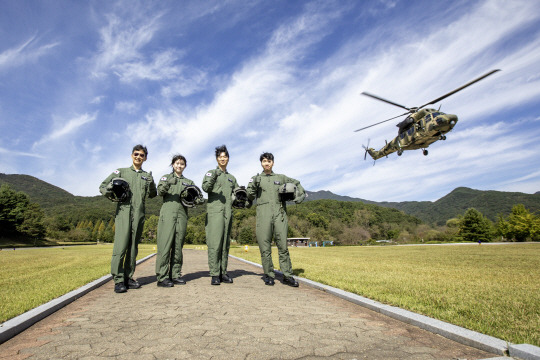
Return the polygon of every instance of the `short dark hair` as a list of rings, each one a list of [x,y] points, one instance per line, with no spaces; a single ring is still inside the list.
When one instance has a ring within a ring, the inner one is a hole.
[[[264,158],[265,159],[272,161],[274,161],[274,156],[273,154],[268,152],[265,152],[260,155],[260,162],[262,162]]]
[[[146,158],[148,155],[148,151],[146,147],[140,144],[133,146],[132,153],[133,153],[138,150],[139,151],[144,151]]]
[[[227,157],[229,157],[229,153],[227,149],[226,145],[222,145],[215,148],[215,154],[217,159],[222,152],[224,152],[225,153]]]
[[[186,158],[183,155],[179,154],[174,154],[171,162],[171,166],[178,160],[183,160],[186,166],[187,166],[187,162]]]

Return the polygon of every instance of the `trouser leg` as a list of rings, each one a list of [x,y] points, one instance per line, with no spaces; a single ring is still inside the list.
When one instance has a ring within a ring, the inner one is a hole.
[[[261,260],[263,267],[264,274],[265,274],[275,279],[274,269],[271,254],[271,244],[273,227],[272,224],[272,216],[266,216],[262,213],[257,213],[256,228],[256,235],[259,248],[261,255]]]
[[[228,260],[229,251],[230,247],[230,234],[232,226],[232,218],[230,215],[228,218],[224,218],[224,230],[222,250],[221,254],[220,273],[223,274],[227,274]]]
[[[115,219],[115,230],[113,250],[111,262],[111,274],[115,283],[120,283],[124,282],[124,278],[127,277],[125,266],[125,261],[128,254],[128,249],[131,237],[131,226],[129,218],[129,212],[127,213],[118,213]]]
[[[220,211],[219,213],[207,213],[206,226],[206,238],[208,249],[208,261],[210,276],[219,276],[221,268],[221,254],[223,245],[224,225],[224,220],[223,215]]]
[[[161,218],[158,227],[157,245],[156,266],[156,273],[157,281],[161,282],[167,278],[169,272],[171,256],[171,250],[174,239],[175,230],[173,224],[165,224],[166,220]]]
[[[138,253],[138,245],[140,241],[144,224],[144,216],[137,220],[134,220],[134,225],[132,227],[132,238],[131,243],[129,247],[129,256],[130,257],[126,256],[126,275],[128,275],[128,279],[133,278],[136,266],[136,260]],[[135,226],[135,221],[137,222]]]
[[[186,233],[187,219],[181,217],[177,219],[176,226],[175,239],[173,245],[171,249],[171,258],[170,275],[171,279],[179,278],[181,275],[181,271],[183,263],[183,256],[182,251],[185,237]]]
[[[284,219],[279,215],[274,222],[274,238],[276,242],[278,249],[280,269],[283,273],[285,277],[289,277],[293,275],[292,270],[292,266],[289,252],[287,246],[287,238],[288,222],[286,218]]]

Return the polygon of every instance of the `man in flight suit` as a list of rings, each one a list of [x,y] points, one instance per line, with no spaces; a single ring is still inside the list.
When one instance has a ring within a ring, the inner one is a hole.
[[[274,285],[275,274],[271,254],[271,246],[272,238],[274,238],[278,249],[280,268],[284,275],[283,283],[294,287],[298,287],[298,283],[293,277],[291,260],[287,246],[288,218],[287,219],[286,201],[281,201],[279,197],[279,188],[287,183],[291,183],[295,185],[297,189],[296,196],[293,201],[298,204],[302,202],[305,197],[305,191],[299,181],[281,174],[275,174],[272,170],[274,163],[274,156],[270,153],[263,153],[260,157],[261,165],[263,169],[263,173],[253,176],[248,185],[247,192],[250,200],[256,199],[257,206],[256,211],[256,233],[257,241],[259,246],[264,273],[264,281],[266,285]]]
[[[129,184],[130,194],[125,200],[117,204],[115,220],[115,231],[113,251],[111,263],[111,272],[115,285],[114,291],[118,293],[126,292],[128,288],[135,289],[140,287],[140,283],[133,279],[138,251],[138,245],[142,234],[145,217],[145,197],[154,198],[158,193],[151,172],[147,172],[142,169],[142,164],[147,158],[148,153],[147,148],[142,145],[136,145],[132,151],[132,166],[128,168],[118,168],[102,182],[99,188],[101,193],[106,196],[110,196],[112,192],[112,178],[122,178]]]
[[[206,224],[206,238],[208,249],[208,262],[212,285],[220,285],[221,282],[228,283],[234,283],[227,273],[228,257],[230,245],[230,235],[232,224],[232,191],[239,186],[233,175],[227,172],[227,165],[229,161],[229,154],[225,145],[216,148],[215,154],[218,166],[214,169],[208,171],[203,178],[202,189],[208,193]]]

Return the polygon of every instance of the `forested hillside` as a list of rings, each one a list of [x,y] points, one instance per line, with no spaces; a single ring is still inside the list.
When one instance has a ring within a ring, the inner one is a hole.
[[[391,239],[402,243],[422,241],[458,241],[465,238],[463,226],[469,221],[468,216],[473,218],[472,225],[481,224],[484,239],[494,238],[497,234],[522,241],[529,238],[536,239],[540,234],[535,232],[536,224],[540,219],[534,213],[540,210],[540,193],[530,194],[490,191],[480,191],[461,187],[435,202],[422,202],[380,203],[336,195],[328,191],[308,192],[307,201],[299,205],[289,205],[289,237],[308,237],[315,241],[333,241],[338,244],[353,245],[370,242],[380,239]],[[102,196],[87,197],[75,196],[64,190],[28,175],[12,175],[0,174],[0,185],[8,186],[14,190],[5,189],[5,195],[14,201],[23,198],[12,191],[24,193],[29,198],[21,203],[25,209],[32,209],[36,218],[42,218],[48,237],[79,241],[111,241],[114,233],[114,214],[116,205]],[[247,210],[235,210],[232,237],[242,243],[255,242],[255,208]],[[189,210],[190,217],[187,232],[186,243],[204,243],[205,205]],[[143,236],[148,241],[154,241],[159,213],[162,203],[161,197],[147,200],[147,219]],[[24,230],[22,220],[13,219],[13,226]],[[524,220],[527,225],[525,230],[519,228]],[[474,238],[479,228],[471,230]],[[518,204],[524,204],[519,208],[514,208]]]
[[[458,187],[448,194],[435,202],[427,201],[383,202],[376,202],[367,200],[336,195],[328,191],[309,192],[309,199],[331,199],[345,201],[359,201],[370,204],[374,204],[385,207],[394,208],[419,218],[424,222],[437,225],[444,225],[448,219],[454,218],[463,213],[470,208],[474,208],[479,211],[491,221],[496,221],[498,215],[509,215],[513,206],[517,204],[522,204],[532,212],[540,212],[540,191],[533,194],[528,194],[517,192],[486,191],[476,190],[464,187]]]

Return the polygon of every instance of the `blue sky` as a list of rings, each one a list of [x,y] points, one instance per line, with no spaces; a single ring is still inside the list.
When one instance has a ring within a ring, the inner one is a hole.
[[[230,152],[229,171],[243,184],[261,170],[258,158],[263,150],[275,153],[274,171],[300,180],[307,190],[321,190],[376,201],[436,200],[461,185],[477,189],[533,193],[540,190],[540,2],[527,0],[449,1],[368,1],[4,1],[0,2],[0,173],[32,175],[82,197],[98,195],[98,184],[116,168],[131,166],[131,147],[141,142],[150,149],[144,168],[157,178],[170,171],[172,154],[183,153],[189,160],[184,174],[200,185],[207,170],[215,167],[214,147],[226,143]],[[503,70],[433,106],[460,118],[447,140],[430,145],[428,157],[415,150],[374,161],[364,161],[363,143],[378,148],[398,134],[395,120],[357,133],[353,130],[403,113],[402,109],[359,95],[364,90],[412,108],[436,98],[495,68]]]

